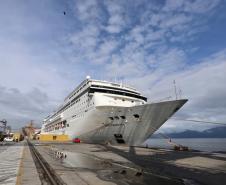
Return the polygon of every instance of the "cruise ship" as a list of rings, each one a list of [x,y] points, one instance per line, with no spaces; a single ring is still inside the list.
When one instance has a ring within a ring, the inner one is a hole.
[[[41,134],[54,134],[59,135],[64,134],[68,135],[70,139],[79,138],[82,142],[95,143],[127,144],[133,146],[142,144],[147,139],[187,102],[187,99],[183,99],[157,102],[158,103],[148,103],[147,98],[134,88],[125,85],[121,83],[116,83],[105,81],[92,79],[88,76],[83,82],[66,97],[63,104],[54,112],[51,115],[44,119],[41,131]]]

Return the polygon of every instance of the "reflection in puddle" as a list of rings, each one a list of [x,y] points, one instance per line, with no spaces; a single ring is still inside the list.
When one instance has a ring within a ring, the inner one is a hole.
[[[67,152],[64,153],[67,155],[67,158],[63,160],[63,165],[67,167],[83,168],[92,169],[99,169],[101,168],[101,164],[100,161],[89,156],[81,153]]]
[[[150,182],[153,182],[153,184],[163,185],[183,185],[182,181],[180,181],[173,179],[165,178],[163,175],[162,177],[158,175],[150,174],[146,174],[139,171],[130,169],[112,165],[113,164],[109,161],[96,159],[91,156],[85,154],[73,152],[63,152],[68,156],[64,159],[62,159],[62,162],[63,166],[67,167],[87,169],[92,171],[96,173],[97,177],[105,181],[108,181],[113,182],[117,184],[136,184],[143,185],[150,184]]]

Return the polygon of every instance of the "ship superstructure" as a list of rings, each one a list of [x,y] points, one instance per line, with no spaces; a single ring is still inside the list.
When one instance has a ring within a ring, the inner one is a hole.
[[[187,100],[185,99],[161,102],[157,103],[147,103],[147,98],[143,96],[135,89],[131,87],[123,85],[123,84],[91,79],[89,77],[85,80],[65,98],[64,103],[51,115],[44,119],[41,134],[67,134],[71,139],[78,138],[86,142],[107,143],[107,142],[116,143],[126,143],[132,145],[141,144],[151,135],[181,107]]]

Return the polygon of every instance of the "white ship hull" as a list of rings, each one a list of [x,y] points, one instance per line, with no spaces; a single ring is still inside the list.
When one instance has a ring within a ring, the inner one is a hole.
[[[97,107],[89,112],[83,117],[72,119],[67,122],[71,125],[70,128],[60,129],[49,133],[56,134],[64,134],[69,135],[70,139],[76,138],[80,138],[82,141],[92,143],[115,143],[119,142],[124,143],[131,145],[137,145],[141,144],[153,134],[157,130],[178,110],[182,107],[187,100],[176,100],[172,101],[168,101],[164,102],[141,105],[132,107],[123,107],[103,106]],[[110,120],[109,117],[119,117],[119,119]],[[120,117],[121,115],[125,115],[125,120]],[[135,118],[134,115],[135,114],[139,115],[139,118]]]
[[[132,88],[103,81],[86,80],[66,98],[64,103],[55,113],[44,120],[42,127],[41,134],[67,134],[71,139],[78,138],[85,142],[100,143],[125,143],[131,145],[137,145],[142,143],[149,137],[163,124],[177,111],[186,103],[186,99],[161,102],[157,103],[146,103],[146,98],[142,96],[139,92]]]
[[[83,141],[97,143],[108,143],[106,142],[115,143],[125,143],[131,145],[138,145],[143,143],[147,139],[167,121],[187,100],[177,100],[173,101],[170,101],[158,103],[148,104],[138,106],[130,107],[100,107],[94,112],[96,119],[90,116],[90,127],[94,128],[89,132],[85,132],[85,133],[77,136],[83,140]],[[113,117],[117,116],[120,118],[112,121],[108,120],[109,116]],[[126,119],[121,119],[119,115],[125,115]],[[140,115],[139,118],[135,118],[134,114]]]

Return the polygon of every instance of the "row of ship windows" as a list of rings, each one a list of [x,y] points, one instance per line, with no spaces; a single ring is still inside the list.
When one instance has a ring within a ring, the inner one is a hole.
[[[84,117],[84,113],[88,112],[91,108],[92,110],[92,108],[94,104],[94,102],[87,103],[91,100],[88,98],[89,99],[85,100],[79,105],[75,107],[75,115],[72,116],[72,118],[77,117]],[[86,106],[81,106],[81,105],[85,105]]]
[[[125,118],[126,120],[126,116],[122,116],[124,115],[120,116],[109,117],[109,120],[113,121],[114,120],[119,120],[120,118],[124,120]],[[138,119],[141,117],[137,114],[134,114],[133,116],[134,118]]]
[[[75,107],[75,109],[77,109],[77,110],[76,114],[79,110],[80,112],[79,111],[78,115],[74,115],[71,117],[82,117],[84,116],[84,112],[88,112],[89,108],[93,107],[94,103],[95,102],[92,102],[86,106],[81,107],[81,105],[83,105],[89,102],[90,101],[89,97],[87,100],[85,100]],[[85,97],[84,95],[81,99],[80,98],[64,109],[62,110],[66,110],[70,107],[71,107],[76,103],[82,101],[80,100],[86,98]],[[64,126],[56,126],[61,123],[56,123],[58,124],[54,124],[56,125],[51,127],[53,128],[51,129],[52,131],[54,127],[54,131],[55,130],[59,130],[57,129],[62,128],[67,127],[63,125]],[[85,111],[84,108],[87,108]],[[78,107],[80,108],[78,109],[77,107]]]
[[[76,101],[72,103],[70,102],[66,105],[59,111],[56,113],[64,112],[62,111],[66,110],[72,106],[76,103],[78,103],[80,100],[80,98],[76,100]]]
[[[132,97],[139,99],[141,99],[145,101],[147,101],[147,98],[140,95],[135,94],[122,91],[119,91],[106,89],[90,88],[89,91],[89,93],[95,93],[95,92],[99,93],[103,93],[112,94],[121,95],[125,96]]]
[[[117,90],[125,92],[133,93],[138,95],[140,94],[134,91],[129,90],[121,88],[110,87],[108,86],[97,85],[93,85],[90,87],[95,87],[100,88],[112,90]],[[118,84],[115,85],[120,86]]]
[[[46,127],[45,130],[46,132],[62,129],[68,127],[69,127],[69,123],[68,125],[66,120],[63,121],[55,124],[52,124]]]
[[[72,103],[71,102],[69,103],[65,106],[63,106],[65,107],[56,113],[60,113],[66,110],[76,104],[82,100],[80,99],[82,99],[86,96],[84,96],[78,99]],[[89,97],[86,101],[84,101],[78,105],[76,106],[82,106],[80,105],[86,104],[84,103],[89,101]],[[91,104],[90,104],[86,107],[91,106]],[[87,96],[88,98],[88,93]],[[93,103],[94,105],[94,102]]]
[[[68,127],[69,127],[69,123],[68,125],[66,120],[63,121],[53,125],[47,126],[45,130],[48,132],[50,131],[62,129]],[[110,117],[108,118],[112,121],[115,120],[119,120],[121,118],[123,120],[127,119],[126,118],[126,116],[122,116],[124,115],[120,116],[118,116]],[[137,119],[141,118],[140,117],[138,114],[134,114],[133,117]],[[84,114],[80,114],[82,115],[79,115],[79,117],[84,117]],[[77,116],[75,115],[73,116],[71,117],[73,117]]]
[[[75,109],[77,110],[75,111],[79,111],[83,112],[81,111],[85,109],[83,108],[87,108],[87,109],[93,106],[94,104],[94,102],[90,102],[88,105],[88,103],[90,100],[88,96],[88,95],[89,94],[85,95],[80,98],[71,104],[70,104],[66,106],[65,107],[65,108],[57,112],[58,113],[60,113],[66,110],[76,104]],[[86,97],[88,97],[88,99],[83,101],[81,100],[84,99]],[[81,103],[77,105],[78,101],[79,102],[82,101]],[[86,103],[86,106],[81,106],[84,105],[85,105]],[[79,107],[80,109],[77,108]]]
[[[146,102],[147,100],[147,98],[145,97],[143,97],[138,93],[132,91],[121,89],[110,87],[101,86],[95,85],[93,85],[88,89],[88,93],[101,92],[103,93],[118,94],[126,96],[129,96],[145,100]],[[85,84],[78,90],[72,95],[68,98],[70,99],[76,95],[80,91],[88,84],[88,82]],[[87,90],[84,90],[84,91],[80,93],[81,94],[76,97],[78,97],[85,93]],[[70,102],[73,102],[75,98]],[[103,89],[98,89],[100,88],[105,88]],[[95,88],[96,87],[98,88]]]
[[[118,99],[120,100],[124,102],[125,101],[129,101],[124,99]],[[134,103],[134,100],[131,100],[131,103]],[[114,100],[119,100],[116,98],[114,98]]]
[[[83,112],[84,113],[80,113],[76,115],[73,115],[72,118],[78,117],[76,118],[80,117],[84,117],[85,115],[85,113]],[[86,110],[84,111],[86,112],[88,111]]]
[[[87,112],[91,109],[85,109],[85,110],[78,113],[77,111],[76,114],[72,116],[72,118],[79,117],[83,117],[85,115],[83,114]]]
[[[73,100],[66,105],[59,111],[56,113],[60,113],[64,111],[65,110],[66,110],[75,104],[76,104],[82,100],[80,99],[85,99],[83,98],[87,97],[87,100],[84,101],[77,106],[80,107],[82,106],[80,105],[84,105],[84,104],[89,102],[90,100],[88,96],[88,92],[87,94],[78,99],[73,102]],[[91,104],[88,104],[86,107],[82,107],[80,110],[80,111],[84,109],[85,108],[89,108],[87,107],[91,106]],[[127,101],[124,99],[122,99],[122,101]],[[134,103],[133,99],[131,102],[132,103]],[[117,100],[117,98],[114,99]],[[94,103],[95,102],[91,103],[94,104]],[[124,92],[123,94],[125,94]]]
[[[85,100],[79,104],[80,105],[75,106],[75,111],[76,115],[77,113],[79,114],[85,112],[87,112],[92,106],[93,108],[94,102],[90,102],[89,104],[90,99],[88,98],[89,99]],[[73,116],[71,117],[73,117],[77,116],[75,115]],[[81,113],[78,113],[79,111]]]
[[[70,99],[75,95],[81,91],[88,83],[89,82],[86,83],[75,92],[68,98]]]
[[[73,98],[73,97],[81,91],[82,91],[85,86],[88,85],[89,82],[87,82],[75,92],[69,97],[69,99]],[[91,87],[107,88],[109,89],[122,90],[122,89],[112,87],[97,85],[93,85]],[[123,89],[124,91],[133,93],[138,94],[138,93],[131,91]],[[114,85],[118,85],[118,86],[120,85],[116,84]]]
[[[91,104],[80,106],[82,105],[78,105],[74,108],[77,110],[81,110],[80,111],[84,110],[84,108],[89,108],[93,106],[95,104],[93,103],[89,103]]]

